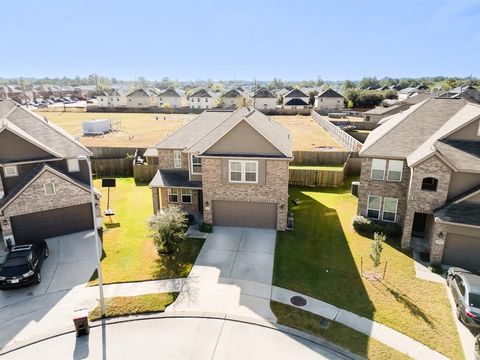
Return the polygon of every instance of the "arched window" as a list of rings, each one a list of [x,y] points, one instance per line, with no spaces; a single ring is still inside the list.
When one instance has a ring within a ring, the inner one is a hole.
[[[438,181],[438,179],[431,177],[427,177],[422,180],[422,185],[421,189],[425,191],[437,191]]]

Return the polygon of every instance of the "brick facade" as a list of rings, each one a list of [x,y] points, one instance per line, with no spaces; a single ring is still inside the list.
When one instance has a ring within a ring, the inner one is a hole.
[[[266,160],[265,171],[265,184],[233,184],[223,181],[224,177],[222,173],[222,158],[203,158],[202,163],[203,197],[204,213],[204,221],[212,224],[213,216],[211,204],[216,200],[243,201],[252,202],[277,203],[277,230],[285,230],[287,223],[288,199],[288,160]],[[205,206],[207,201],[210,206]],[[263,175],[259,174],[259,178]]]
[[[179,193],[179,203],[170,203],[168,200],[168,188],[152,188],[152,190],[156,190],[158,194],[156,200],[154,195],[154,211],[157,212],[166,208],[172,205],[176,205],[181,207],[181,209],[189,213],[198,213],[199,209],[199,190],[191,189],[191,197],[192,203],[181,203],[181,193]],[[155,203],[157,200],[157,208]],[[182,189],[177,189],[180,191]]]
[[[166,170],[170,169],[175,170],[188,170],[189,167],[188,162],[188,154],[182,152],[181,155],[181,160],[182,165],[181,168],[175,168],[174,165],[174,150],[165,149],[162,149],[158,150],[158,154],[159,152],[158,161],[159,169]]]

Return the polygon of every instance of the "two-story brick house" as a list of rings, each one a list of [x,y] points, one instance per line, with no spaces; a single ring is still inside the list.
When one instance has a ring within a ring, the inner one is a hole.
[[[85,230],[93,229],[90,186],[90,176],[85,158],[92,156],[91,152],[63,130],[42,117],[10,100],[0,100],[0,234],[4,241],[8,240],[13,244],[31,243],[39,240]],[[96,215],[100,216],[99,209]]]
[[[370,134],[360,152],[363,159],[359,191],[358,214],[379,220],[397,222],[403,226],[402,247],[430,253],[431,263],[444,263],[480,271],[480,105],[458,98],[449,99],[437,98],[430,98],[401,113],[392,116]]]
[[[190,213],[201,212],[205,222],[217,225],[257,227],[285,230],[287,221],[288,195],[288,165],[292,157],[290,132],[255,109],[241,108],[235,111],[205,111],[181,129],[157,144],[159,170],[150,184],[152,190],[154,210],[158,212],[172,204],[177,204]]]

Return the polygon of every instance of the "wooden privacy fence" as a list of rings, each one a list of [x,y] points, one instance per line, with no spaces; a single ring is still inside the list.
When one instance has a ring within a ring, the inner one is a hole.
[[[351,154],[351,151],[293,151],[293,156],[294,158],[291,164],[294,165],[343,165]]]
[[[324,170],[302,169],[289,169],[289,184],[296,186],[319,187],[339,187],[343,185],[344,175],[344,168],[340,171]]]
[[[143,155],[147,148],[141,148],[119,147],[101,147],[89,146],[88,149],[93,153],[93,157],[99,159],[118,159],[127,158],[128,155],[133,156],[136,152],[140,155]]]
[[[333,125],[340,126],[355,126],[356,129],[361,130],[365,130],[370,131],[376,129],[381,124],[371,122],[359,121],[348,121],[332,120],[328,119]]]
[[[149,182],[152,180],[156,173],[158,169],[158,165],[133,165],[133,176],[136,181],[145,182]]]
[[[91,162],[92,164],[92,172],[95,176],[99,177],[104,176],[132,176],[133,172],[132,167],[132,159],[122,158],[124,159],[98,159],[92,158]]]
[[[318,114],[317,112],[312,110],[311,113],[312,118],[333,137],[346,147],[351,151],[355,151],[356,152],[361,150],[362,144],[357,140],[338,127],[333,124],[327,119]]]

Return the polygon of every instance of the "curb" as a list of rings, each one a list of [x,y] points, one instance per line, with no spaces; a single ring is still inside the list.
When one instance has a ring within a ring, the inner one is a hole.
[[[168,313],[157,313],[104,319],[91,322],[90,327],[95,328],[104,326],[137,321],[144,321],[181,318],[219,320],[235,322],[266,328],[284,333],[310,342],[319,345],[348,359],[357,360],[363,360],[366,359],[326,340],[293,328],[263,320],[222,313],[194,312],[175,312]],[[0,356],[8,354],[29,346],[58,337],[75,333],[75,330],[65,328],[37,338],[0,349]]]

